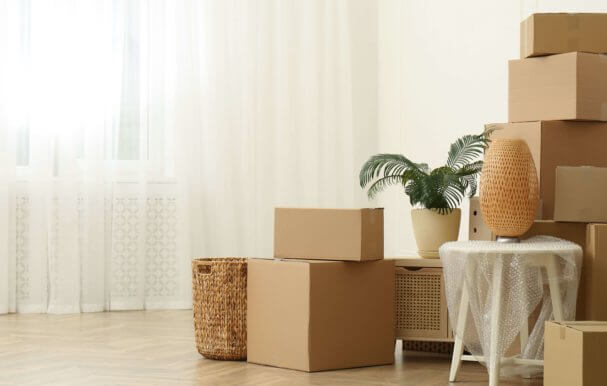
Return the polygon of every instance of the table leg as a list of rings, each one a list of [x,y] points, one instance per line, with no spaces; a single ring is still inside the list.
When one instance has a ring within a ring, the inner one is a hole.
[[[556,256],[552,256],[548,261],[546,267],[547,274],[549,283],[549,288],[551,297],[551,301],[553,309],[553,314],[554,320],[559,321],[563,321],[563,311],[562,300],[558,278],[558,271],[557,267]]]
[[[527,344],[529,335],[529,330],[528,317],[524,317],[522,321],[520,332],[520,358],[523,358],[523,354]],[[528,297],[527,294],[527,289],[524,282],[523,283],[522,294],[524,303],[527,304]],[[531,378],[531,373],[525,370],[522,375],[524,379],[525,378]],[[530,269],[527,267],[523,266],[523,269]]]
[[[460,303],[458,311],[456,326],[454,346],[449,378],[449,382],[454,382],[461,363],[461,358],[464,350],[463,341],[467,319],[469,303],[469,296],[465,276],[462,281],[462,287]]]
[[[489,386],[497,386],[499,382],[500,363],[501,358],[498,354],[498,344],[500,336],[499,329],[500,314],[502,298],[502,278],[503,262],[500,257],[496,257],[494,261],[493,267],[492,290],[491,319],[490,348],[489,359]]]

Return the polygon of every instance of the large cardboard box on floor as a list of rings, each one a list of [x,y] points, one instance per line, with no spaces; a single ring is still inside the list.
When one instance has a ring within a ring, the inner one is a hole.
[[[520,50],[521,58],[580,51],[591,53],[607,53],[607,14],[603,13],[538,13],[530,16],[520,24]]]
[[[607,356],[607,322],[585,321],[577,322],[547,322],[545,326],[544,343],[544,385],[549,386],[604,386],[607,382],[607,368],[604,363]]]
[[[383,259],[384,254],[383,219],[383,209],[323,209],[301,208],[275,208],[274,258],[314,259],[357,261],[362,261]]]
[[[607,222],[607,168],[584,166],[580,167],[558,166],[556,170],[554,216],[554,220],[559,221],[582,222],[588,223],[595,222]]]
[[[248,264],[247,361],[254,363],[305,371],[315,371],[389,364],[394,362],[395,334],[395,272],[394,261],[384,260],[357,263],[351,262],[313,260],[285,260],[251,259]]]
[[[498,124],[490,125],[498,129],[492,134],[492,138],[512,138],[525,140],[529,147],[536,167],[540,185],[540,195],[543,207],[541,212],[543,219],[552,219],[554,214],[555,175],[557,166],[594,166],[607,167],[607,152],[605,144],[607,143],[607,122],[557,121],[538,121],[536,122],[529,122]]]
[[[509,61],[509,77],[508,118],[509,122],[515,122],[545,120],[584,120],[607,121],[607,56],[603,55],[577,52],[570,53]]]

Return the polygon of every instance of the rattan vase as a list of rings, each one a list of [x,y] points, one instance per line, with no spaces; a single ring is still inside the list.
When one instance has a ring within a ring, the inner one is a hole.
[[[527,145],[523,140],[503,139],[495,139],[491,143],[485,155],[480,181],[480,197],[481,211],[485,222],[495,236],[508,237],[518,237],[525,233],[532,225],[536,214],[539,201],[538,177],[532,156]]]
[[[232,360],[245,360],[247,355],[247,327],[246,323],[247,303],[247,260],[243,258],[209,258],[192,260],[193,286],[193,306],[195,334],[197,349],[200,354],[209,359]]]

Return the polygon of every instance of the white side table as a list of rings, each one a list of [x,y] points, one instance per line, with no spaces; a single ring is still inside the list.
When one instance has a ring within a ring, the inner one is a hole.
[[[487,241],[474,241],[452,242],[444,244],[439,251],[442,262],[450,320],[455,327],[455,342],[449,381],[454,381],[462,360],[478,361],[488,366],[490,386],[498,385],[500,366],[507,364],[534,366],[543,366],[543,322],[552,316],[556,320],[569,320],[574,318],[577,289],[581,270],[582,248],[571,242],[548,236],[540,236],[510,244]],[[503,358],[505,352],[518,333],[524,355],[517,357]],[[541,301],[542,311],[530,337],[528,322],[529,315]],[[474,355],[463,355],[464,345]],[[549,289],[550,296],[544,296],[545,283]]]

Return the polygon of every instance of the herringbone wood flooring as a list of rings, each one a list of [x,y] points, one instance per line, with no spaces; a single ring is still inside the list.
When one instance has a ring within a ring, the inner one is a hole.
[[[259,385],[447,385],[449,359],[402,356],[398,343],[395,365],[308,374],[300,372],[237,362],[224,362],[203,359],[195,350],[191,311],[136,311],[66,315],[0,315],[0,385]],[[458,378],[461,385],[486,385],[486,371],[481,365],[465,362]],[[541,380],[532,382],[513,379],[505,380],[501,384],[541,384]]]

